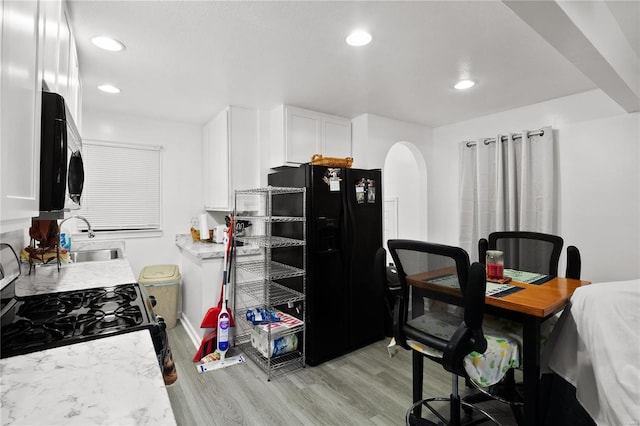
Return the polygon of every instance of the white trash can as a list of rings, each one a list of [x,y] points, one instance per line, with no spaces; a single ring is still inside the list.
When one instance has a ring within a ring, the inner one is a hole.
[[[148,295],[155,297],[157,303],[153,309],[156,314],[164,318],[168,330],[176,326],[177,320],[178,302],[179,298],[181,277],[179,269],[177,265],[167,264],[165,265],[152,265],[144,267],[139,276],[138,283],[143,286]]]

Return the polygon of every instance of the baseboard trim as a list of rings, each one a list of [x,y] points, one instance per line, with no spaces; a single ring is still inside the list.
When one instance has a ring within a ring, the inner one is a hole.
[[[183,313],[180,317],[180,322],[181,322],[186,332],[193,344],[196,351],[199,347],[202,339],[199,335],[196,330]]]

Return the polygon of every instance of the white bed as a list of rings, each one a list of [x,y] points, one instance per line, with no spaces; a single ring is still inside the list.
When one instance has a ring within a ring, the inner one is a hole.
[[[548,368],[576,387],[576,398],[597,424],[617,426],[640,425],[640,280],[636,280],[598,283],[578,288],[575,292],[554,329],[542,358],[543,369]]]

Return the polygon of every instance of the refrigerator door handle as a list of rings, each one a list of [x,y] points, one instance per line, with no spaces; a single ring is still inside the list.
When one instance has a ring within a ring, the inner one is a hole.
[[[349,179],[346,179],[345,186],[343,193],[344,217],[344,222],[346,231],[346,243],[345,241],[346,248],[345,250],[346,264],[349,265],[347,269],[347,277],[351,277],[351,261],[354,256],[356,234],[355,233],[356,228],[355,217],[353,212],[353,208],[349,194],[350,189],[348,183]]]

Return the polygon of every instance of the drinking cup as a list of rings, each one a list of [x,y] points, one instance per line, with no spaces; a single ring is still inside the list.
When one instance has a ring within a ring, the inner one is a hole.
[[[486,254],[486,263],[487,277],[490,279],[502,279],[504,271],[504,254],[502,251],[494,250],[489,250]]]

